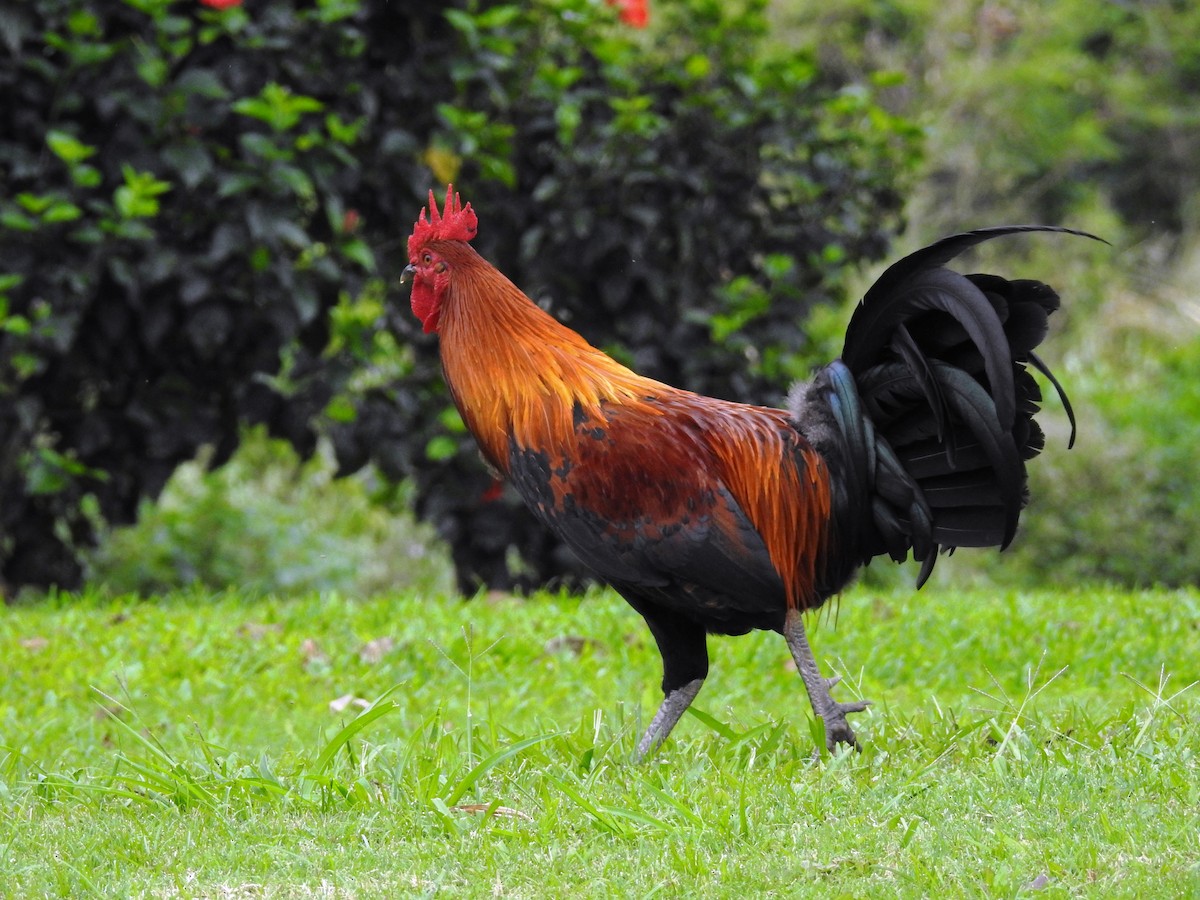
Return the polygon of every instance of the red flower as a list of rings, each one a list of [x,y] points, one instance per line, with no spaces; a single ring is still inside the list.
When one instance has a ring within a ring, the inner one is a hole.
[[[219,10],[224,10],[242,5],[243,0],[198,0],[202,5]]]
[[[620,20],[626,24],[636,28],[645,28],[648,23],[648,0],[608,0],[609,4],[618,7]]]
[[[356,209],[349,209],[344,212],[342,223],[342,231],[346,234],[350,234],[356,231],[361,220],[361,215]]]

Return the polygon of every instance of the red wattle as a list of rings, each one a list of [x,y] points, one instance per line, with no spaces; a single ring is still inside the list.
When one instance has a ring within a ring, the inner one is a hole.
[[[439,317],[437,305],[431,291],[427,289],[422,289],[420,285],[414,285],[411,296],[411,307],[414,314],[423,324],[423,331],[427,334],[436,331]]]

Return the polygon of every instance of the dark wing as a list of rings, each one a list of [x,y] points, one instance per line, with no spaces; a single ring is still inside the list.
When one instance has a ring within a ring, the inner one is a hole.
[[[762,537],[719,474],[717,464],[696,421],[647,405],[606,407],[604,423],[584,419],[577,422],[575,448],[570,458],[551,459],[545,451],[510,447],[510,479],[535,514],[573,549],[582,561],[608,582],[658,598],[663,604],[693,609],[711,624],[736,621],[742,615],[783,614],[785,590]]]

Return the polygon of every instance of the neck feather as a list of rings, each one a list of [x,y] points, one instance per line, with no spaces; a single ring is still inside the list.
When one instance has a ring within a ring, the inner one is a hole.
[[[490,463],[507,473],[510,441],[521,447],[548,451],[552,459],[561,457],[574,441],[576,408],[592,419],[604,421],[603,403],[636,402],[675,391],[670,387],[642,377],[616,362],[538,307],[506,277],[472,252],[473,259],[458,262],[442,310],[440,324],[441,354],[445,376],[459,410]]]

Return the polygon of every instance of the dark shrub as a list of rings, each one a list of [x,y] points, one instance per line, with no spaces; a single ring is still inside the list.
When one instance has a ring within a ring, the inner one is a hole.
[[[573,571],[573,561],[508,495],[490,503],[490,481],[447,401],[432,341],[422,338],[401,294],[384,303],[384,288],[404,264],[404,240],[429,188],[453,178],[482,216],[479,250],[574,327],[654,377],[721,396],[771,402],[804,366],[804,318],[811,306],[838,296],[848,264],[883,252],[901,207],[894,176],[913,163],[914,131],[878,108],[865,91],[826,83],[804,55],[775,58],[763,52],[764,4],[661,3],[653,38],[620,26],[609,6],[579,0],[527,5],[473,4],[471,8],[352,0],[277,0],[218,11],[167,0],[44,0],[0,15],[0,34],[11,52],[0,58],[0,177],[9,189],[0,202],[0,571],[10,584],[73,585],[97,520],[130,522],[142,496],[155,496],[175,466],[212,444],[217,465],[233,452],[242,422],[260,422],[308,453],[322,427],[332,436],[344,473],[373,460],[390,478],[415,478],[418,511],[450,542],[462,587],[533,585]]]

